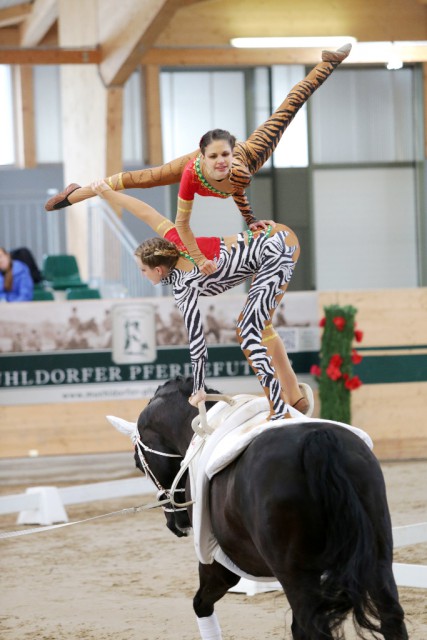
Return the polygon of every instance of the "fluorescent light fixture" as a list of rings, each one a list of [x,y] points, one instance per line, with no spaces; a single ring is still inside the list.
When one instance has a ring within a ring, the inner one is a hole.
[[[413,47],[426,47],[427,45],[427,41],[394,41],[394,44],[398,46]]]
[[[347,43],[353,44],[357,42],[356,38],[349,36],[320,36],[318,37],[244,37],[234,38],[230,40],[231,46],[239,48],[307,48],[311,47],[326,48],[336,48]]]

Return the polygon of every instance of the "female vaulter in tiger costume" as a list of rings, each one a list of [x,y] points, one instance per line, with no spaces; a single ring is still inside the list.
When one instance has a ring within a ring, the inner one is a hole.
[[[246,302],[238,319],[236,331],[242,351],[257,377],[269,401],[271,420],[289,417],[289,402],[274,367],[274,358],[269,348],[270,342],[275,343],[282,341],[273,339],[275,332],[271,323],[274,311],[286,291],[299,255],[298,239],[291,229],[281,224],[254,231],[249,230],[230,237],[198,238],[198,246],[216,266],[214,274],[206,275],[199,270],[183,244],[174,224],[147,204],[131,196],[113,191],[104,180],[92,184],[93,193],[99,195],[112,204],[125,208],[152,228],[160,236],[145,241],[135,251],[142,273],[154,284],[171,284],[176,303],[182,314],[188,334],[194,383],[190,402],[196,406],[206,398],[204,388],[206,363],[208,354],[198,302],[199,296],[215,296],[253,277]],[[301,399],[306,401],[306,390],[311,393],[307,385],[299,385],[299,400],[292,402],[298,410]]]
[[[200,250],[190,228],[189,222],[195,194],[224,198],[232,196],[238,207],[249,229],[266,228],[269,221],[258,221],[254,216],[245,191],[254,176],[270,157],[280,140],[283,133],[300,109],[318,87],[320,87],[336,68],[350,53],[351,45],[347,44],[335,52],[323,51],[322,61],[308,74],[306,78],[295,85],[278,108],[266,122],[256,129],[246,142],[237,142],[229,132],[221,130],[210,131],[201,138],[199,150],[174,160],[162,166],[138,171],[123,172],[105,179],[113,190],[156,187],[180,182],[176,223],[180,235],[189,252],[202,272],[211,274],[216,267]],[[94,196],[92,188],[71,184],[63,192],[52,197],[45,205],[46,210],[60,209]]]

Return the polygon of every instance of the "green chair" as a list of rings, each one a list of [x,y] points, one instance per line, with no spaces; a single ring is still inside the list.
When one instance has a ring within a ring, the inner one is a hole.
[[[78,265],[75,256],[64,254],[56,255],[44,255],[42,270],[44,279],[49,286],[55,290],[65,290],[69,288],[84,288],[88,286],[85,282],[81,280]]]
[[[89,299],[101,299],[100,291],[98,289],[86,287],[87,288],[71,288],[66,290],[66,300]]]
[[[38,288],[34,288],[33,293],[33,301],[52,301],[55,299],[53,294],[52,291],[51,291],[44,289]]]

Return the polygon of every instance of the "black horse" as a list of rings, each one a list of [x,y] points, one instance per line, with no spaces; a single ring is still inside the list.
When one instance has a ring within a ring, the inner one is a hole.
[[[314,420],[301,425],[267,428],[257,436],[239,457],[211,479],[209,496],[213,530],[222,550],[241,570],[256,577],[271,576],[280,581],[292,610],[292,635],[295,640],[331,640],[342,637],[342,623],[350,613],[360,637],[381,637],[387,640],[406,640],[408,636],[392,570],[392,530],[383,476],[378,461],[365,443],[350,431],[336,425],[325,425]],[[192,390],[192,379],[177,378],[158,388],[153,398],[139,416],[138,429],[146,463],[159,488],[159,495],[171,487],[193,434],[191,422],[198,412],[187,402]],[[214,560],[213,564],[199,564],[200,586],[192,602],[202,638],[220,639],[221,635],[214,611],[214,605],[241,578]],[[191,510],[166,511],[167,525],[178,536],[187,534],[191,527]],[[135,454],[136,465],[142,467],[140,456]],[[188,485],[186,497],[190,499]]]

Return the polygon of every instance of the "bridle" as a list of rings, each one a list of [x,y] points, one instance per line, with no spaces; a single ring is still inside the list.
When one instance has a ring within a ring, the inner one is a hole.
[[[168,453],[149,448],[142,440],[140,436],[139,438],[135,440],[135,450],[145,475],[150,478],[157,488],[157,499],[158,505],[162,507],[165,513],[170,513],[178,511],[185,511],[187,505],[192,503],[178,504],[175,501],[173,497],[175,492],[184,492],[185,488],[174,488],[173,492],[169,489],[164,488],[157,478],[153,471],[152,471],[144,454],[144,451],[165,457],[174,458],[179,458],[183,459],[183,456],[179,454]],[[165,504],[171,504],[173,508],[166,508]],[[165,495],[165,499],[160,499]]]
[[[142,440],[140,435],[133,440],[135,445],[135,450],[145,475],[150,478],[157,488],[157,502],[156,506],[162,506],[165,513],[174,513],[178,511],[185,511],[187,507],[194,503],[192,500],[180,503],[176,502],[174,497],[176,492],[185,492],[185,488],[178,488],[177,486],[182,477],[189,467],[191,462],[198,452],[203,447],[207,437],[212,434],[214,429],[208,425],[207,420],[205,401],[198,404],[199,411],[199,415],[194,418],[192,422],[192,428],[195,434],[199,436],[199,440],[190,457],[185,456],[185,464],[181,463],[181,467],[174,479],[170,489],[165,489],[154,474],[149,465],[143,451],[164,457],[175,458],[180,458],[184,461],[184,457],[180,454],[176,454],[159,451],[148,447]],[[206,394],[206,401],[211,401],[215,402],[223,400],[232,406],[235,402],[232,397],[222,394]],[[164,507],[165,504],[170,504],[171,508]],[[161,500],[162,496],[166,496],[165,500]]]

